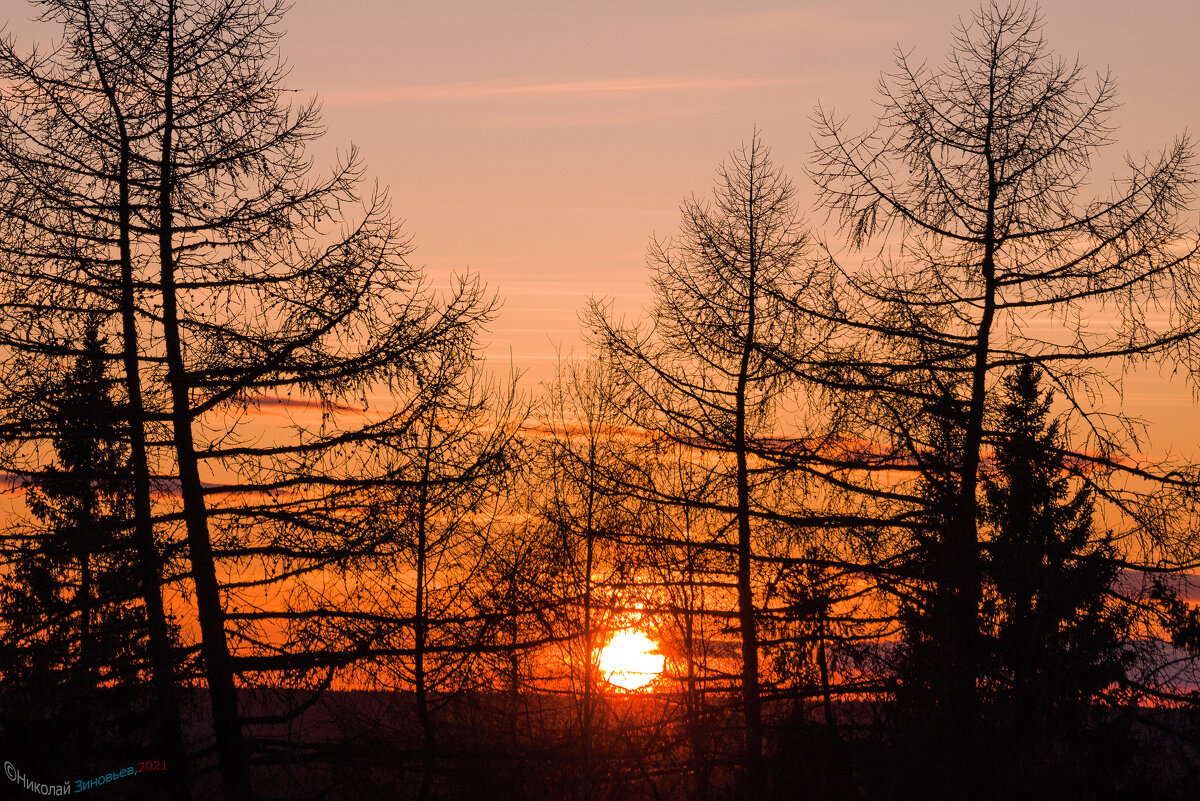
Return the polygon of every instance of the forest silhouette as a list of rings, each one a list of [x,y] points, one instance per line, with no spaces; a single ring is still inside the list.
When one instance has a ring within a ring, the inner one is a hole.
[[[62,36],[43,50],[0,41],[0,470],[12,490],[0,540],[0,798],[71,794],[140,799],[908,799],[1193,798],[1200,769],[1200,462],[1149,460],[1145,422],[1119,404],[1127,374],[1147,366],[1192,382],[1200,369],[1200,257],[1193,144],[1182,134],[1105,184],[1092,174],[1093,158],[1114,139],[1115,80],[1056,54],[1043,40],[1037,8],[989,3],[961,21],[940,64],[901,50],[879,83],[875,124],[859,131],[822,104],[813,113],[813,154],[803,169],[834,238],[806,222],[796,188],[756,129],[719,164],[711,192],[685,195],[675,235],[652,239],[646,263],[651,299],[640,317],[621,317],[604,297],[579,310],[586,353],[562,357],[553,379],[533,390],[483,357],[489,326],[503,314],[501,297],[472,272],[441,288],[410,260],[414,245],[353,148],[330,168],[315,167],[306,150],[324,137],[316,101],[295,103],[278,53],[287,6],[279,0],[41,0],[33,6]]]

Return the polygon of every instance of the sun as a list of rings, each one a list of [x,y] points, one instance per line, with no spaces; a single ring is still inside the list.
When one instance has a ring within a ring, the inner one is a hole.
[[[625,629],[615,634],[599,655],[599,667],[606,680],[610,683],[627,690],[636,690],[647,686],[661,674],[665,665],[665,657],[657,651],[659,646],[644,633],[635,629]]]

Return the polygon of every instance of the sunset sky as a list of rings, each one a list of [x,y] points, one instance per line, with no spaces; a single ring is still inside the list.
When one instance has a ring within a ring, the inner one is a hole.
[[[1186,728],[1200,710],[1200,0],[1029,0],[1062,71],[1037,58],[1020,0],[0,0],[0,798],[11,783],[76,791],[157,770],[138,797],[252,798],[1102,798],[1125,790],[1186,801],[1200,748]],[[812,170],[866,251],[855,252],[823,211],[810,173],[819,117],[844,156]],[[812,247],[796,258],[789,198],[747,145],[756,138],[790,179]],[[499,300],[482,336],[482,368],[470,336],[486,307],[474,278]],[[647,254],[657,255],[661,296],[654,323],[629,331],[654,305]],[[1087,180],[1073,170],[1111,130]],[[729,188],[706,207],[721,171]],[[693,213],[681,248],[681,205]]]
[[[390,188],[394,211],[415,238],[415,260],[443,281],[451,270],[476,270],[504,299],[503,313],[491,332],[491,353],[526,371],[533,383],[549,376],[558,346],[578,349],[578,312],[589,295],[615,297],[618,310],[636,312],[646,298],[645,251],[650,235],[670,236],[677,227],[679,202],[688,192],[708,193],[717,163],[757,125],[779,164],[795,179],[806,206],[814,195],[802,171],[811,147],[809,117],[817,101],[850,115],[855,130],[871,123],[878,73],[890,68],[897,44],[937,64],[947,52],[954,23],[977,8],[964,0],[789,2],[763,0],[575,3],[546,1],[397,3],[386,0],[296,0],[286,20],[281,50],[291,67],[289,86],[322,100],[328,134],[313,154],[322,165],[352,142],[361,148],[371,178]],[[1121,169],[1121,155],[1157,149],[1185,130],[1200,135],[1200,4],[1192,0],[1052,0],[1041,4],[1047,42],[1059,55],[1117,75],[1121,108],[1115,116],[1117,142],[1098,163],[1098,181]],[[1176,449],[1200,439],[1188,390],[1153,380],[1127,395],[1127,403],[1170,426]],[[0,0],[10,30],[28,43],[50,31],[27,21],[34,8],[18,0]]]

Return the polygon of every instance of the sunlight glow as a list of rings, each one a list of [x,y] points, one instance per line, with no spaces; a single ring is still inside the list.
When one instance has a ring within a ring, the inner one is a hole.
[[[627,690],[636,690],[647,686],[661,674],[665,665],[665,656],[656,652],[659,646],[644,633],[635,629],[626,629],[616,633],[599,654],[599,667],[606,680],[610,683]]]

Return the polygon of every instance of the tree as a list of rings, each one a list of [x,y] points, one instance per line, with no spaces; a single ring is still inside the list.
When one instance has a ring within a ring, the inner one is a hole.
[[[234,800],[251,794],[248,756],[241,729],[235,674],[322,668],[351,661],[361,642],[314,654],[291,653],[255,635],[271,623],[305,633],[294,610],[261,608],[265,588],[282,586],[369,549],[376,532],[361,525],[347,499],[396,479],[374,445],[401,442],[437,400],[419,380],[430,358],[469,343],[492,307],[477,281],[459,280],[447,298],[438,298],[406,260],[410,241],[392,221],[382,192],[362,204],[357,190],[362,171],[353,152],[325,178],[314,179],[303,147],[321,134],[314,104],[290,107],[276,50],[283,4],[242,0],[133,3],[120,0],[57,0],[45,4],[45,17],[63,25],[64,44],[48,58],[22,59],[8,46],[6,64],[22,89],[7,109],[4,156],[7,275],[18,316],[9,327],[8,346],[23,353],[58,347],[54,325],[85,307],[119,307],[129,419],[133,438],[139,518],[148,597],[161,581],[148,508],[150,464],[177,481],[182,523],[225,796]],[[320,413],[264,439],[248,431],[247,416],[271,403]],[[35,340],[24,334],[20,321],[45,317]],[[222,573],[254,570],[260,576],[235,582]],[[368,395],[384,398],[368,415]],[[338,611],[308,612],[335,621]],[[169,679],[170,659],[158,673]]]
[[[603,778],[597,753],[602,745],[603,682],[598,661],[602,646],[628,621],[631,603],[626,603],[620,586],[628,583],[631,562],[628,545],[643,524],[637,503],[619,490],[628,472],[629,438],[638,434],[624,429],[620,376],[602,356],[582,362],[560,361],[554,382],[546,387],[534,475],[540,486],[535,502],[543,540],[549,543],[557,577],[550,585],[555,604],[550,610],[569,666],[568,682],[576,702],[575,718],[578,735],[578,798],[586,801],[597,796],[597,786]]]
[[[38,523],[10,530],[8,537],[14,544],[11,569],[0,585],[0,618],[4,619],[2,682],[11,714],[6,721],[5,742],[31,759],[25,764],[43,764],[49,750],[67,744],[82,770],[98,768],[96,757],[111,750],[115,742],[135,738],[133,720],[143,702],[138,681],[148,666],[144,607],[136,601],[136,553],[129,524],[130,504],[128,455],[111,395],[106,363],[94,319],[80,355],[65,374],[46,376],[41,399],[45,417],[40,427],[50,438],[57,461],[24,478],[26,504]]]
[[[756,499],[773,473],[762,460],[780,440],[778,406],[794,376],[781,354],[797,359],[821,337],[802,297],[814,280],[806,260],[807,237],[800,226],[793,185],[772,162],[757,134],[718,169],[712,204],[691,196],[682,203],[681,234],[675,239],[653,242],[649,256],[655,300],[648,326],[627,326],[614,322],[603,305],[594,301],[587,316],[597,342],[628,389],[630,422],[711,457],[720,483],[711,507],[729,515],[737,533],[731,544],[711,543],[736,553],[737,618],[741,644],[741,695],[745,721],[743,793],[759,798],[765,788],[757,610],[756,524],[762,512]]]
[[[365,494],[363,501],[381,512],[370,524],[385,532],[379,551],[365,556],[353,578],[362,586],[375,585],[367,601],[345,605],[365,610],[382,623],[383,630],[363,640],[373,643],[371,653],[387,656],[384,685],[392,690],[412,688],[422,737],[420,799],[432,797],[437,752],[436,697],[454,698],[456,689],[471,689],[489,626],[487,613],[476,605],[476,593],[502,512],[520,450],[516,429],[523,418],[514,378],[506,393],[485,378],[477,342],[456,342],[430,358],[420,377],[431,400],[422,419],[410,426],[406,438],[389,443],[392,480],[383,488]]]
[[[638,551],[639,561],[650,570],[642,581],[650,598],[649,608],[657,611],[664,651],[675,657],[667,663],[679,672],[671,677],[681,683],[683,725],[687,756],[686,770],[692,776],[688,798],[704,801],[712,796],[717,705],[712,700],[720,695],[721,672],[709,658],[720,651],[719,639],[729,623],[725,614],[733,604],[734,588],[728,578],[734,571],[735,554],[712,545],[722,540],[721,529],[729,524],[726,514],[703,508],[703,501],[720,488],[720,476],[715,476],[693,447],[648,438],[636,452],[636,462],[644,467],[636,481],[654,497],[672,500],[651,504],[653,526]]]
[[[133,509],[141,591],[147,615],[163,753],[172,765],[173,797],[187,798],[187,771],[176,691],[175,661],[161,589],[162,559],[154,534],[148,430],[154,424],[144,394],[139,359],[141,344],[133,233],[136,184],[144,172],[134,160],[134,144],[146,136],[144,117],[123,107],[118,98],[136,99],[142,84],[118,56],[124,47],[144,46],[154,30],[132,25],[119,38],[105,37],[93,3],[45,3],[44,19],[61,22],[70,34],[50,54],[21,57],[11,36],[0,45],[0,69],[6,82],[0,167],[4,179],[5,212],[0,218],[4,233],[5,320],[4,335],[6,378],[13,389],[6,441],[19,447],[30,436],[24,412],[31,396],[21,397],[20,386],[37,395],[36,367],[31,385],[29,363],[50,356],[74,355],[80,317],[119,310],[126,399],[122,409],[131,448]],[[110,4],[114,16],[121,16],[121,5]]]
[[[1000,735],[999,771],[1024,795],[1054,797],[1068,787],[1080,788],[1098,765],[1089,765],[1083,744],[1092,725],[1091,707],[1125,682],[1134,652],[1128,647],[1132,610],[1118,606],[1112,593],[1120,574],[1112,533],[1095,531],[1093,490],[1072,477],[1059,424],[1050,419],[1051,392],[1041,390],[1038,369],[1026,363],[1005,378],[992,468],[981,475],[985,492],[984,519],[990,530],[984,557],[985,591],[982,628],[993,655],[985,667],[984,699]],[[1068,754],[1064,767],[1052,755],[1064,752]]]
[[[818,144],[811,170],[826,208],[836,215],[853,248],[883,242],[897,255],[871,258],[861,270],[843,270],[842,325],[861,339],[849,357],[826,365],[823,381],[864,413],[862,436],[891,448],[897,462],[925,460],[934,444],[918,435],[933,413],[952,428],[947,492],[936,502],[892,490],[890,520],[902,520],[904,507],[939,511],[945,523],[935,534],[934,575],[946,621],[935,636],[943,669],[933,695],[944,739],[948,795],[969,796],[973,777],[971,753],[982,664],[980,612],[984,574],[981,558],[979,474],[986,450],[988,409],[995,403],[999,374],[1025,362],[1037,362],[1089,436],[1073,457],[1124,471],[1121,460],[1134,452],[1137,421],[1103,412],[1098,399],[1108,387],[1119,390],[1116,365],[1173,359],[1189,365],[1197,332],[1197,239],[1180,218],[1193,193],[1192,150],[1186,138],[1178,139],[1157,157],[1135,162],[1107,197],[1085,202],[1080,196],[1095,152],[1109,141],[1108,115],[1115,103],[1115,82],[1103,74],[1088,88],[1081,67],[1051,55],[1042,39],[1037,11],[992,3],[959,27],[945,67],[930,68],[898,53],[896,72],[880,81],[882,116],[873,131],[853,136],[831,112],[817,108]],[[1061,328],[1053,337],[1029,330],[1033,320],[1052,321]],[[1183,486],[1165,471],[1138,474],[1163,486]],[[1138,563],[1176,558],[1149,550]],[[1115,496],[1118,488],[1096,486],[1097,498]],[[1171,314],[1154,319],[1150,308],[1170,308]]]
[[[485,623],[477,653],[475,686],[492,691],[500,706],[495,716],[481,727],[487,749],[495,756],[498,767],[482,780],[486,791],[507,798],[521,798],[561,791],[564,786],[553,779],[554,771],[538,774],[529,769],[546,750],[557,732],[540,701],[546,651],[573,634],[560,624],[563,601],[555,590],[562,579],[562,552],[545,527],[535,524],[528,511],[536,508],[541,487],[536,471],[527,471],[527,483],[504,516],[509,520],[489,539],[482,560],[482,568],[470,590],[472,607]]]

